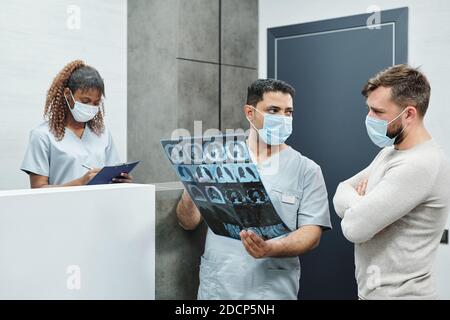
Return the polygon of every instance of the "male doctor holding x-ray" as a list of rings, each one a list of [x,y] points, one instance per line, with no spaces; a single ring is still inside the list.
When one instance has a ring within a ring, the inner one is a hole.
[[[322,230],[331,229],[327,192],[320,166],[285,144],[292,131],[292,125],[294,88],[283,81],[268,79],[261,79],[254,82],[248,89],[247,102],[244,108],[244,113],[250,124],[250,130],[247,142],[252,159],[257,165],[263,183],[277,212],[285,223],[293,232],[286,236],[265,241],[251,231],[241,230],[241,241],[217,235],[208,229],[205,250],[201,260],[198,299],[297,299],[299,289],[300,269],[299,256],[319,246]],[[177,215],[180,225],[187,230],[195,229],[202,220],[200,213],[185,190],[177,208]]]

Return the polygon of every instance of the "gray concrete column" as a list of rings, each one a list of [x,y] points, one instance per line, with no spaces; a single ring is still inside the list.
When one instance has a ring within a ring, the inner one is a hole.
[[[169,138],[175,129],[186,128],[193,134],[195,120],[202,121],[203,130],[214,128],[247,128],[248,124],[243,116],[242,109],[245,102],[247,86],[257,78],[258,0],[128,0],[128,160],[142,160],[134,174],[137,183],[165,183],[178,180],[160,147],[160,139]],[[204,224],[194,231],[185,231],[177,224],[175,209],[182,191],[181,183],[171,184],[158,184],[156,199],[156,299],[195,299],[197,294],[199,263],[203,250],[206,228]]]

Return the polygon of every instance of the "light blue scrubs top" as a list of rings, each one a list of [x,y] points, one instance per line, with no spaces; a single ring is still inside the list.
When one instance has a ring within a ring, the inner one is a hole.
[[[249,255],[240,241],[226,237],[216,235],[208,228],[204,254],[201,259],[200,272],[200,284],[197,299],[296,299],[299,290],[300,270],[300,262],[298,257],[256,259]],[[282,219],[291,230],[295,230],[305,225],[320,225],[325,231],[331,228],[327,191],[320,167],[314,162],[293,149],[289,147],[278,154],[278,170],[274,170],[273,159],[257,166],[263,183],[275,208]]]
[[[49,177],[49,185],[58,185],[66,183],[82,177],[88,170],[81,165],[85,165],[92,168],[101,168],[107,165],[115,165],[121,162],[109,130],[105,129],[104,133],[98,136],[86,125],[85,130],[81,138],[68,128],[65,129],[65,135],[61,141],[57,141],[53,134],[49,130],[48,122],[44,122],[30,132],[28,147],[20,169],[27,173],[31,173]]]

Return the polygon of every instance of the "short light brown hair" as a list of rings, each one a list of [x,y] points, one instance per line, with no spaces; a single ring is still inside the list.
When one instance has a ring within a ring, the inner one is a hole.
[[[379,87],[386,87],[391,88],[391,100],[402,108],[404,108],[409,105],[416,107],[422,118],[428,109],[431,87],[425,75],[415,68],[413,68],[405,64],[400,64],[388,68],[376,74],[373,78],[369,79],[367,83],[362,90],[362,95],[367,98],[369,94]]]

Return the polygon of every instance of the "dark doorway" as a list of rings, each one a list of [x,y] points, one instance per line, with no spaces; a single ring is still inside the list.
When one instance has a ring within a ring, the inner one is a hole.
[[[407,62],[408,17],[408,8],[402,8],[379,12],[380,18],[375,27],[366,25],[373,15],[366,14],[268,29],[268,77],[287,81],[297,89],[297,95],[294,101],[294,131],[288,142],[292,147],[313,160],[321,166],[328,189],[333,230],[325,233],[319,248],[301,257],[302,270],[299,299],[357,299],[357,291],[354,273],[354,262],[353,245],[343,237],[340,226],[340,221],[333,209],[332,200],[338,183],[350,177],[368,165],[379,151],[368,138],[364,122],[367,111],[365,101],[360,92],[367,79],[382,69],[397,64]]]

